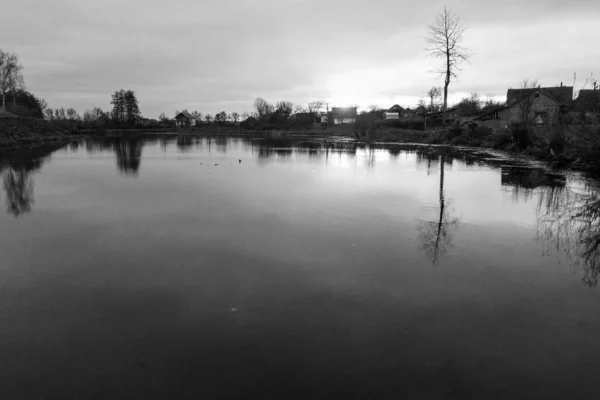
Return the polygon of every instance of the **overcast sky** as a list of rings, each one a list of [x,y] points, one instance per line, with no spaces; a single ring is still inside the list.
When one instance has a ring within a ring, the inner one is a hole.
[[[443,81],[430,71],[439,66],[439,61],[427,57],[425,46],[426,27],[446,5],[459,14],[467,28],[464,45],[473,53],[471,64],[464,64],[458,81],[450,83],[450,101],[454,102],[471,92],[505,97],[507,88],[517,87],[523,77],[536,78],[545,86],[573,83],[573,73],[577,73],[576,87],[581,87],[592,72],[600,77],[600,0],[427,1],[381,0],[376,1],[330,0],[140,0],[20,0],[3,3],[0,15],[0,48],[18,54],[23,65],[27,89],[48,101],[50,107],[73,107],[80,112],[95,106],[110,110],[110,93],[122,88],[136,90],[143,116],[156,117],[163,111],[171,117],[176,109],[213,113],[220,111],[252,111],[253,100],[260,96],[271,102],[287,100],[300,104],[313,100],[325,100],[334,105],[357,104],[364,107],[374,104],[387,108],[396,103],[412,107],[432,85],[442,85]]]

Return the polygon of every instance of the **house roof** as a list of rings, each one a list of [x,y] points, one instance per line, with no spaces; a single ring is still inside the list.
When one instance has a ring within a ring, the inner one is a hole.
[[[189,112],[183,111],[176,116],[176,118],[182,116],[189,119],[194,119],[194,118]]]
[[[391,112],[396,112],[401,113],[405,111],[400,105],[396,104],[395,104],[386,111]]]
[[[600,90],[588,89],[583,89],[579,91],[578,98],[574,100],[574,106],[576,110],[583,111],[587,111],[600,110]]]
[[[568,105],[572,104],[573,91],[573,87],[565,86],[558,87],[544,87],[520,89],[508,89],[507,94],[507,105],[512,105],[531,95],[536,92],[540,92],[558,101]]]
[[[444,113],[443,111],[435,112],[429,112],[423,113],[422,111],[418,113],[421,116],[429,118],[434,118],[442,116]],[[458,106],[453,106],[455,107],[450,107],[446,109],[445,113],[453,112],[457,110]],[[420,107],[416,109],[419,110]]]
[[[332,112],[334,116],[343,117],[355,117],[357,114],[357,107],[332,107]]]

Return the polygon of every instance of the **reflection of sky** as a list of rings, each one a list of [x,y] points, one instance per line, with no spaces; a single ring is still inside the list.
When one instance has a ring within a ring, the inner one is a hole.
[[[553,377],[565,377],[564,393],[574,391],[573,381],[598,382],[580,373],[597,365],[600,291],[583,287],[580,276],[553,254],[543,258],[530,224],[535,220],[536,201],[515,201],[502,192],[500,170],[482,166],[468,167],[458,160],[444,166],[444,192],[449,215],[460,219],[450,249],[434,267],[420,251],[419,220],[435,221],[439,210],[440,169],[434,160],[429,176],[425,165],[416,165],[417,155],[402,153],[395,158],[379,150],[358,149],[355,155],[345,152],[313,157],[307,152],[295,151],[288,157],[259,158],[258,146],[230,140],[224,153],[205,139],[183,150],[175,142],[145,144],[137,176],[120,175],[113,150],[82,146],[56,153],[35,175],[35,204],[32,211],[17,218],[0,213],[0,289],[1,362],[11,365],[2,383],[22,394],[32,381],[40,388],[68,391],[63,397],[111,382],[116,393],[127,393],[132,398],[151,381],[166,394],[165,380],[176,375],[179,384],[206,389],[202,376],[225,392],[243,383],[263,388],[281,366],[302,365],[301,372],[290,372],[300,386],[315,377],[330,385],[341,372],[353,378],[370,376],[377,380],[369,394],[426,364],[438,371],[456,358],[456,374],[498,388],[515,379],[526,388],[556,393]],[[446,390],[448,381],[433,373],[421,384],[430,388],[433,382]],[[81,385],[72,390],[68,381]]]

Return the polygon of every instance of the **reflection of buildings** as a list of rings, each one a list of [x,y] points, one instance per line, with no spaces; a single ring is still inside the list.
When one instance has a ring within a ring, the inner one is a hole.
[[[503,166],[501,169],[501,184],[504,186],[515,186],[526,189],[534,189],[540,186],[552,187],[557,186],[563,187],[566,183],[566,177],[562,175],[550,173],[540,168],[528,168]]]
[[[533,194],[533,190],[537,188],[564,188],[566,184],[566,176],[548,172],[540,168],[526,168],[518,166],[501,166],[501,185],[509,191],[515,200],[522,198],[531,198]]]

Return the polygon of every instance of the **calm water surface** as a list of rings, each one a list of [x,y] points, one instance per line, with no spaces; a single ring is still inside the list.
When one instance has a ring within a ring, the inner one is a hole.
[[[0,232],[0,399],[207,399],[211,398],[480,399],[597,399],[600,392],[600,288],[596,287],[599,272],[600,216],[595,181],[551,171],[533,163],[455,149],[415,146],[360,147],[349,143],[322,144],[307,141],[279,147],[251,139],[171,137],[167,139],[83,141],[60,148],[42,149],[1,159]]]

